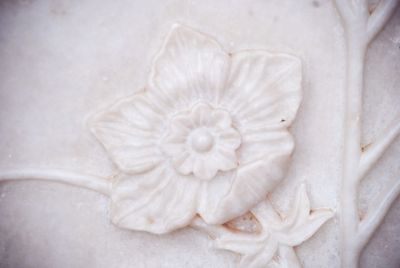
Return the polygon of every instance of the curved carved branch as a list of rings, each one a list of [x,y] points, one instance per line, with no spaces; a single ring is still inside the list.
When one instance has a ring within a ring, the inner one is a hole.
[[[23,169],[19,170],[11,170],[1,171],[0,176],[0,182],[10,181],[33,180],[44,181],[57,182],[81,187],[98,192],[105,195],[110,195],[112,186],[111,182],[104,178],[91,175],[86,175],[68,171],[57,169]]]
[[[359,237],[359,241],[362,245],[366,244],[382,221],[393,203],[400,194],[400,179],[393,185],[388,185],[384,191],[376,197],[373,203],[368,210],[364,218],[360,224]]]
[[[367,38],[368,42],[371,42],[385,25],[394,12],[398,3],[399,3],[399,0],[381,0],[378,5],[370,16],[368,20],[367,27]]]
[[[373,143],[367,146],[366,150],[363,153],[360,161],[359,172],[359,180],[361,180],[383,155],[389,147],[400,134],[400,121],[397,124],[388,131],[387,131]]]

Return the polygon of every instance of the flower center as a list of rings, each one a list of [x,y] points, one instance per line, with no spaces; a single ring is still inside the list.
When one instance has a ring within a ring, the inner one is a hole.
[[[191,141],[192,147],[195,151],[199,153],[203,153],[207,152],[211,150],[214,144],[214,140],[213,136],[206,130],[202,129],[201,130],[197,130],[192,136]]]

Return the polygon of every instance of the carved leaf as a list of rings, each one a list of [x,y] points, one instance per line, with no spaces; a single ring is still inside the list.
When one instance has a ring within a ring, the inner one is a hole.
[[[196,223],[196,227],[201,226],[201,229],[212,233],[216,236],[215,241],[216,247],[238,253],[242,255],[241,263],[241,267],[284,267],[288,268],[297,267],[301,267],[293,247],[301,244],[309,238],[329,219],[333,216],[333,211],[326,209],[318,209],[310,214],[310,205],[306,190],[305,184],[302,184],[298,189],[292,205],[291,213],[287,219],[280,219],[279,215],[268,201],[261,202],[256,208],[251,210],[254,215],[261,224],[264,229],[259,233],[248,233],[237,231],[233,232],[223,227],[210,226],[206,224],[200,224]]]
[[[256,268],[261,267],[265,267],[271,260],[274,256],[278,248],[278,244],[276,243],[277,242],[272,240],[267,242],[266,243],[262,251],[260,251],[253,255],[247,255],[242,258],[240,262],[239,266],[244,268],[251,267]]]
[[[286,232],[281,232],[276,236],[280,243],[290,246],[297,246],[299,245],[314,235],[317,230],[328,220],[333,216],[333,211],[325,209],[321,209],[312,213],[309,218],[295,226],[290,230]]]
[[[245,255],[253,253],[258,251],[262,251],[265,246],[265,238],[260,236],[256,234],[236,233],[231,233],[227,230],[222,236],[218,237],[215,241],[215,246],[218,248],[222,248],[234,252]]]
[[[279,254],[277,260],[273,260],[265,267],[272,268],[301,268],[302,266],[296,254],[294,249],[292,247],[280,245],[278,250]]]
[[[328,209],[320,209],[314,210],[310,215],[310,204],[308,196],[306,192],[306,187],[304,183],[302,183],[297,192],[296,197],[293,203],[292,209],[287,219],[283,220],[280,228],[276,229],[272,225],[274,235],[278,241],[282,244],[290,246],[295,246],[299,245],[309,238],[329,219],[333,216],[333,212]]]

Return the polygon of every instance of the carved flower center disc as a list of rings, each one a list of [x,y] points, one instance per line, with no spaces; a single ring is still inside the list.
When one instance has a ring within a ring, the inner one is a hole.
[[[184,111],[172,118],[167,132],[162,144],[164,152],[171,158],[173,165],[177,172],[183,175],[189,175],[193,174],[196,178],[203,180],[211,180],[216,176],[218,171],[228,171],[236,168],[238,162],[236,152],[241,143],[241,137],[239,133],[232,124],[231,116],[226,110],[213,108],[208,103],[198,103],[188,111]]]

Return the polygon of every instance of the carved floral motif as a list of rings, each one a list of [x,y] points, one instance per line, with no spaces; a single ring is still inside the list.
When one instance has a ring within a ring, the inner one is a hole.
[[[231,118],[227,111],[220,109],[213,109],[207,104],[199,103],[189,112],[180,114],[172,118],[166,138],[162,140],[162,146],[167,155],[171,157],[172,163],[178,173],[185,175],[193,174],[197,179],[208,180],[213,179],[216,175],[218,170],[223,171],[228,171],[237,168],[238,162],[236,152],[241,143],[241,137],[238,131],[233,127]]]
[[[92,131],[105,148],[121,172],[113,183],[105,178],[54,169],[22,169],[0,172],[0,181],[33,179],[66,183],[91,189],[111,197],[113,222],[120,227],[157,233],[166,233],[188,225],[204,230],[214,236],[216,247],[240,253],[242,267],[301,267],[294,248],[312,236],[334,213],[328,209],[311,210],[304,184],[300,186],[291,211],[286,218],[276,211],[265,196],[283,179],[293,148],[293,140],[287,129],[295,117],[301,98],[301,64],[297,58],[283,54],[272,54],[262,50],[245,51],[227,54],[214,39],[191,29],[175,25],[154,62],[146,90],[122,100],[96,115],[90,123]],[[395,123],[373,143],[367,147],[361,144],[361,128],[363,81],[365,57],[368,46],[383,28],[397,7],[399,0],[383,0],[373,6],[367,1],[335,0],[344,28],[346,44],[346,97],[343,171],[340,204],[341,208],[341,267],[357,267],[360,254],[400,192],[400,180],[390,184],[372,202],[364,216],[360,219],[357,198],[360,183],[399,135],[400,123]],[[246,213],[254,216],[262,230],[247,232],[228,228],[232,222],[227,222]]]
[[[205,224],[200,220],[196,220],[192,225],[196,228],[208,232],[211,236],[215,237],[215,246],[220,249],[228,250],[240,254],[242,257],[240,261],[240,267],[278,267],[295,268],[301,266],[293,247],[298,246],[308,239],[328,220],[334,215],[332,210],[323,208],[311,210],[310,203],[306,191],[305,184],[301,184],[293,201],[291,211],[284,217],[274,209],[268,199],[258,204],[251,212],[261,226],[261,232],[246,232],[235,230],[233,231],[223,226],[212,226]]]
[[[214,39],[191,29],[175,25],[154,62],[149,81],[145,91],[124,99],[98,114],[90,123],[92,131],[105,148],[121,172],[113,186],[111,195],[112,203],[111,216],[114,223],[120,227],[157,233],[166,233],[188,225],[198,213],[208,224],[221,224],[245,213],[263,199],[284,177],[294,145],[293,140],[287,128],[294,119],[301,100],[301,63],[297,58],[284,54],[272,54],[262,50],[244,51],[231,54],[226,53]]]

